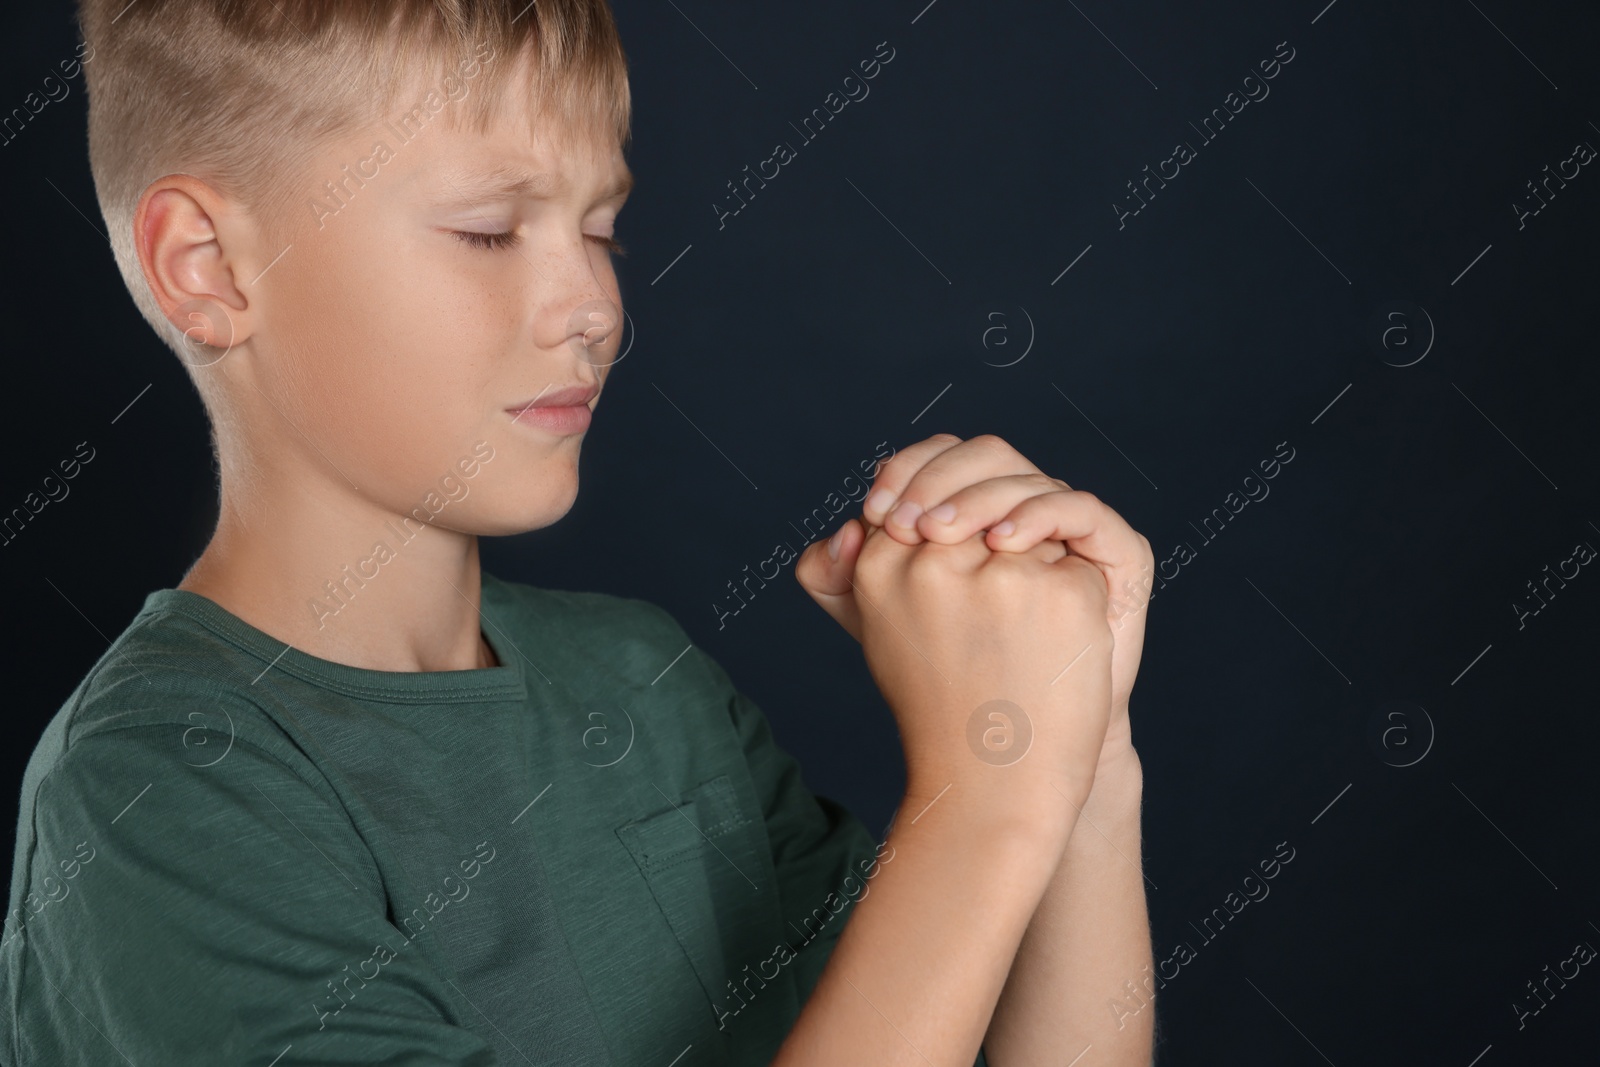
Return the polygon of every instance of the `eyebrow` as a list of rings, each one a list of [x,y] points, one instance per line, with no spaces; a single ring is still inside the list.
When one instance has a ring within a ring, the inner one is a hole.
[[[549,172],[535,171],[521,165],[509,163],[464,175],[445,175],[444,180],[449,193],[462,195],[470,200],[503,196],[546,196],[563,191],[570,186],[570,182]],[[600,199],[610,199],[626,195],[635,185],[635,176],[624,164],[621,171],[602,192]]]

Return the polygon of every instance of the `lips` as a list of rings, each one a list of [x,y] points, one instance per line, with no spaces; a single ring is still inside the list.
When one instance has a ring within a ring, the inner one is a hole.
[[[505,410],[515,413],[532,408],[579,406],[587,405],[597,394],[598,386],[591,384],[579,384],[541,392],[537,397],[509,407]]]

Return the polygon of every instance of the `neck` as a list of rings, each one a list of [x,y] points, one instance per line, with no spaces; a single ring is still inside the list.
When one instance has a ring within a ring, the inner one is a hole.
[[[253,626],[310,655],[359,668],[404,672],[461,670],[497,664],[481,633],[481,574],[477,536],[417,522],[347,496],[303,492],[278,496],[270,509],[237,510],[226,498],[213,539],[177,587],[207,597]]]

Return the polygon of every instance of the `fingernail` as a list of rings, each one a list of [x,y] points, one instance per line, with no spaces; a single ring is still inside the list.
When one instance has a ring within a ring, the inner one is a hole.
[[[829,540],[827,544],[827,550],[830,560],[837,561],[844,531],[844,527],[842,526]]]
[[[893,505],[896,498],[894,494],[885,489],[876,489],[867,497],[866,508],[871,511],[886,513]]]
[[[1014,532],[1016,528],[1016,523],[1010,520],[1006,520],[998,524],[992,528],[992,532],[996,535],[1002,537],[1008,536]]]
[[[915,502],[907,500],[898,505],[890,517],[895,524],[908,529],[913,527],[922,511],[921,506]]]
[[[947,502],[936,507],[928,512],[929,516],[944,524],[952,523],[958,511],[955,506]]]

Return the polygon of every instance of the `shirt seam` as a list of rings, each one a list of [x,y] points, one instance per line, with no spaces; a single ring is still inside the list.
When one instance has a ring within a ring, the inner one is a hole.
[[[162,721],[122,724],[105,728],[63,745],[63,750],[56,762],[41,778],[30,803],[30,815],[28,853],[24,863],[23,889],[31,885],[33,869],[38,849],[37,825],[39,814],[38,799],[46,784],[61,768],[61,763],[75,746],[91,738],[110,735],[121,731],[166,726],[185,726],[180,722]],[[18,1020],[17,1008],[20,1003],[27,970],[33,962],[37,950],[31,938],[24,936],[18,950],[17,982],[11,991],[10,1016],[13,1021]],[[264,746],[235,735],[234,742],[251,749],[280,765],[304,785],[321,795],[314,782],[308,780],[294,767]],[[11,1054],[14,1063],[23,1064],[20,1053],[23,1027],[15,1025],[12,1029]],[[346,822],[357,840],[366,845],[359,831],[349,819],[349,813],[335,792],[333,796],[334,805],[345,815]],[[381,873],[378,880],[380,903],[384,898]]]
[[[255,751],[283,768],[297,780],[342,813],[346,824],[371,860],[371,853],[357,826],[351,821],[349,811],[326,777],[319,774],[316,779],[309,779],[298,769],[265,746],[235,734],[233,739],[235,743]],[[24,885],[30,884],[34,857],[37,849],[38,799],[48,781],[61,769],[61,764],[74,747],[87,740],[129,730],[177,726],[192,728],[183,723],[160,721],[122,724],[108,727],[89,734],[66,746],[54,766],[42,776],[31,803],[30,849]],[[378,878],[380,900],[383,896],[381,872]],[[369,870],[375,868],[375,863],[368,863]],[[327,796],[319,786],[327,788]]]
[[[468,696],[474,700],[491,700],[517,696],[526,692],[526,682],[511,681],[492,686],[453,686],[414,692],[387,687],[375,687],[297,669],[277,660],[267,660],[259,652],[216,625],[201,612],[192,610],[180,602],[171,602],[144,613],[146,622],[164,616],[178,616],[199,626],[237,651],[288,674],[303,682],[347,696],[393,704],[410,704],[446,701]],[[437,672],[408,672],[423,675]]]

